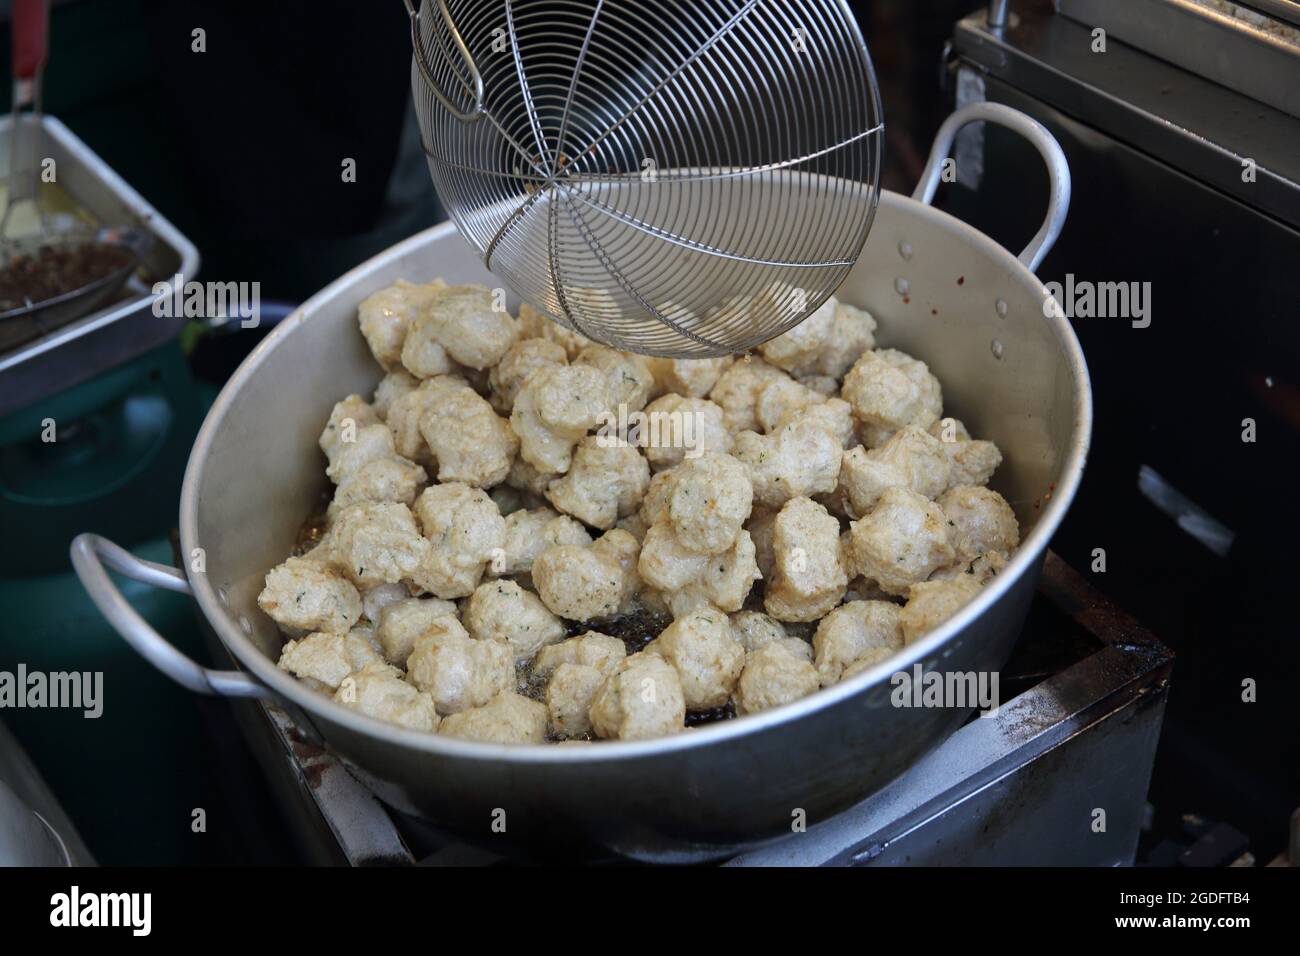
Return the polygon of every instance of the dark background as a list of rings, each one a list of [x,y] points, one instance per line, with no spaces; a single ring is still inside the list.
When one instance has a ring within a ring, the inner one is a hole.
[[[261,282],[263,300],[301,301],[359,261],[444,217],[429,181],[408,98],[410,46],[401,0],[72,0],[54,9],[45,105],[200,247],[206,280]],[[1287,814],[1300,798],[1300,729],[1293,697],[1275,692],[1244,722],[1233,699],[1242,674],[1282,678],[1282,687],[1296,687],[1297,633],[1288,605],[1296,570],[1293,504],[1273,509],[1271,500],[1294,500],[1295,459],[1288,450],[1267,459],[1265,495],[1234,494],[1242,466],[1207,452],[1182,483],[1240,534],[1230,559],[1215,558],[1134,493],[1134,462],[1189,462],[1183,430],[1166,427],[1170,403],[1153,397],[1186,394],[1197,421],[1240,418],[1235,408],[1213,409],[1206,383],[1178,377],[1179,355],[1216,346],[1202,330],[1213,315],[1179,338],[1176,321],[1141,342],[1143,350],[1080,328],[1098,392],[1098,436],[1083,493],[1054,545],[1072,565],[1083,570],[1103,528],[1112,569],[1094,582],[1151,627],[1180,654],[1153,790],[1158,825],[1147,844],[1176,835],[1184,813],[1224,819],[1253,836],[1261,860],[1282,849]],[[941,60],[954,23],[977,5],[973,0],[878,0],[853,3],[874,58],[886,116],[884,186],[910,193],[939,124],[953,107]],[[238,836],[183,851],[186,860],[271,862],[293,860],[254,767],[241,757],[222,704],[168,690],[167,707],[185,709],[187,726],[203,743],[186,748],[168,736],[173,753],[134,741],[136,760],[163,762],[171,774],[196,778],[178,802],[196,787],[216,818],[228,815]],[[959,186],[942,190],[939,201],[1013,249],[1032,233],[1042,212],[1034,203],[978,203]],[[1004,144],[1009,161],[983,186],[997,194],[1037,195],[1046,183],[1036,156],[1022,146]],[[85,822],[93,847],[105,862],[162,862],[171,854],[113,839],[114,821]],[[107,799],[66,798],[74,812],[100,803],[120,810],[123,829],[133,826],[130,766],[92,783]],[[1059,279],[1086,245],[1113,241],[1068,229],[1039,274]],[[200,349],[193,360],[215,385],[229,369],[230,352]],[[1106,202],[1081,168],[1076,171],[1075,210]],[[1163,249],[1124,249],[1124,256],[1178,256],[1176,232]],[[29,720],[23,740],[42,763],[45,744]],[[339,165],[345,156],[357,160],[357,183],[342,184]],[[198,25],[207,31],[207,53],[192,54],[190,31]],[[0,35],[0,62],[8,62],[8,37]]]
[[[443,219],[420,153],[409,96],[410,45],[405,8],[398,0],[72,0],[59,3],[53,14],[51,59],[46,75],[46,111],[57,116],[200,247],[205,278],[261,282],[265,298],[300,301],[342,272],[400,238]],[[887,115],[885,185],[910,192],[947,105],[939,86],[941,50],[955,20],[975,6],[970,0],[853,2],[875,60]],[[357,183],[342,183],[339,165],[345,156],[357,160]],[[207,53],[191,52],[191,30],[206,30]],[[0,55],[7,63],[7,37]]]

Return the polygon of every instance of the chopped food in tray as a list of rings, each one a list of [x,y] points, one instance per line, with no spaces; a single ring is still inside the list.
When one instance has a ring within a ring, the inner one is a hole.
[[[118,272],[131,264],[134,257],[130,251],[120,246],[104,242],[87,241],[78,243],[59,243],[42,245],[32,251],[23,251],[10,256],[0,266],[0,314],[21,309],[83,289]]]

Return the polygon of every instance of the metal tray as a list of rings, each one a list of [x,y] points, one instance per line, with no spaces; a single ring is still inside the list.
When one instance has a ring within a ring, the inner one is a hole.
[[[59,185],[101,225],[124,225],[144,230],[154,238],[137,271],[115,299],[94,312],[63,324],[51,323],[35,331],[35,337],[0,352],[0,415],[22,408],[42,398],[89,379],[162,343],[175,334],[184,318],[157,318],[153,313],[153,284],[164,281],[172,288],[179,274],[185,282],[194,279],[201,262],[196,247],[59,120],[45,115],[40,119],[42,139],[38,155],[55,159]],[[9,139],[13,130],[12,116],[0,117],[0,176],[8,175]],[[24,116],[22,122],[35,122],[30,116]]]
[[[1056,0],[1057,9],[1064,15],[1094,27],[1102,27],[1112,37],[1296,117],[1300,115],[1300,26],[1300,5],[1292,0],[1245,0],[1241,3],[1201,0]],[[1234,6],[1240,15],[1231,15]]]

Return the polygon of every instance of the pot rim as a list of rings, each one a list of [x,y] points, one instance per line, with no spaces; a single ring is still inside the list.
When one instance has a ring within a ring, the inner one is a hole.
[[[660,756],[739,740],[836,705],[885,681],[932,655],[1002,598],[1022,576],[1031,572],[1040,561],[1078,490],[1089,447],[1093,415],[1090,379],[1083,352],[1068,320],[1056,309],[1042,318],[1051,325],[1069,366],[1074,386],[1074,427],[1058,481],[1032,530],[1014,553],[1006,568],[954,616],[917,642],[850,679],[786,705],[666,737],[637,741],[602,741],[593,746],[570,747],[483,743],[404,728],[354,711],[307,687],[261,652],[222,605],[206,573],[189,576],[194,598],[222,643],[256,679],[306,712],[354,733],[427,754],[475,760],[560,765]],[[190,454],[182,487],[179,528],[183,554],[196,547],[199,477],[235,394],[257,371],[263,359],[313,313],[320,302],[377,268],[457,229],[450,221],[417,233],[353,268],[303,303],[255,348],[226,383],[204,420]],[[977,229],[942,211],[893,191],[880,190],[880,202],[954,233],[1000,260],[1011,275],[1030,280],[1047,300],[1049,294],[1041,281],[1011,253]]]

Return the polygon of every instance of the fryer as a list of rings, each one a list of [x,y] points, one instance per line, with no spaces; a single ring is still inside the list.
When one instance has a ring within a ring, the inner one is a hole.
[[[203,426],[191,458],[182,495],[180,530],[182,555],[204,554],[204,570],[187,573],[142,561],[99,537],[83,534],[72,545],[73,564],[99,608],[138,652],[195,692],[278,700],[311,744],[328,748],[386,804],[472,840],[488,838],[504,810],[510,844],[551,855],[609,856],[657,862],[691,862],[727,857],[788,830],[795,810],[812,822],[828,819],[890,782],[964,723],[968,709],[892,706],[889,676],[917,665],[937,673],[997,671],[1006,661],[1031,602],[1049,540],[1070,505],[1082,473],[1091,431],[1091,395],[1086,366],[1070,327],[1032,272],[1059,232],[1069,199],[1069,174],[1055,141],[1037,124],[1006,108],[974,103],[945,122],[914,199],[885,192],[866,248],[839,294],[878,316],[880,342],[923,357],[945,385],[948,410],[1002,447],[1006,461],[992,484],[1010,501],[1026,534],[1006,569],[954,617],[891,659],[794,704],[662,739],[552,749],[490,745],[424,734],[376,721],[320,696],[276,667],[282,636],[254,604],[266,571],[287,553],[324,482],[315,437],[337,396],[371,390],[381,374],[355,327],[359,300],[404,275],[496,284],[449,224],[415,236],[349,273],[303,305],[259,346],[226,385]],[[957,129],[976,121],[1002,124],[1028,138],[1049,166],[1048,214],[1019,259],[976,230],[929,206]],[[210,672],[185,657],[134,613],[109,580],[104,563],[131,577],[195,596],[206,620],[243,669]]]

